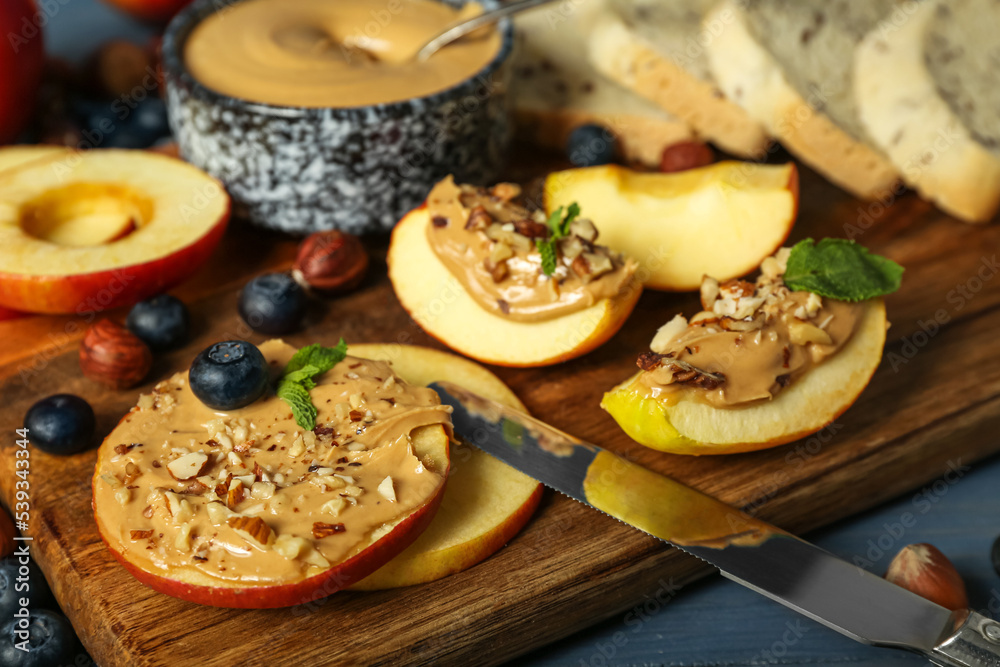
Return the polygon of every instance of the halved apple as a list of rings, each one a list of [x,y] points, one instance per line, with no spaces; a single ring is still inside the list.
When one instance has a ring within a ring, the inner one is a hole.
[[[429,526],[412,545],[374,573],[353,586],[353,590],[373,590],[413,585],[430,581],[464,570],[487,558],[510,540],[530,519],[542,497],[542,484],[475,448],[460,442],[452,445],[451,471],[440,508]],[[525,409],[514,393],[496,376],[478,364],[452,354],[415,346],[351,345],[351,354],[366,358],[391,361],[395,371],[410,383],[426,385],[439,380],[448,380],[509,406]]]
[[[0,244],[0,305],[13,309],[41,313],[75,313],[102,310],[130,304],[167,289],[191,275],[206,260],[223,235],[229,216],[229,197],[218,182],[196,168],[181,161],[146,151],[96,150],[80,152],[57,149],[37,149],[0,159],[0,169],[7,160],[22,163],[0,172]]]
[[[426,231],[431,222],[425,206],[407,214],[394,228],[387,258],[389,276],[399,301],[421,328],[454,350],[481,361],[498,365],[521,367],[550,365],[580,356],[600,345],[616,333],[632,310],[641,292],[641,287],[634,282],[614,298],[602,300],[586,309],[540,322],[516,322],[488,312],[478,305],[461,284],[440,261],[429,243]]]
[[[550,211],[576,201],[600,229],[600,242],[635,259],[640,267],[637,274],[648,288],[671,291],[697,290],[705,274],[723,281],[751,272],[786,239],[794,223],[798,204],[798,173],[793,163],[778,166],[730,161],[670,174],[635,172],[614,164],[550,173],[544,185],[545,206]]]
[[[349,541],[338,547],[344,560],[327,561],[306,570],[289,566],[289,560],[317,549],[293,534],[278,535],[298,542],[293,556],[281,551],[269,525],[260,533],[249,527],[239,541],[245,548],[244,554],[235,542],[220,551],[219,574],[199,568],[191,544],[195,531],[213,527],[211,508],[220,513],[228,512],[215,491],[198,477],[210,462],[202,452],[188,452],[188,456],[202,457],[191,465],[174,465],[180,458],[165,464],[121,464],[131,450],[134,431],[172,433],[205,434],[205,424],[220,415],[200,404],[187,385],[187,374],[179,373],[161,389],[169,400],[161,404],[160,389],[137,411],[130,412],[101,444],[93,479],[93,507],[100,535],[115,558],[138,580],[157,591],[198,604],[239,608],[270,608],[291,606],[329,595],[364,578],[409,546],[428,526],[442,500],[450,465],[448,433],[442,424],[419,426],[410,432],[410,446],[393,444],[380,465],[366,457],[361,468],[334,468],[338,474],[348,475],[348,484],[360,483],[367,472],[400,474],[390,501],[381,488],[364,491],[359,506],[392,518],[368,531],[364,520],[353,519],[362,532],[330,524],[311,524],[316,540],[341,532]],[[255,413],[270,429],[257,432],[241,451],[219,452],[214,464],[225,472],[235,467],[248,469],[255,441],[262,451],[277,451],[283,466],[296,446],[284,435],[296,426],[279,398],[271,396],[263,400],[279,404]],[[241,511],[227,515],[248,521],[265,517],[271,526],[284,526],[293,511],[298,514],[301,495],[280,504],[256,509],[239,503],[259,498],[255,491],[232,504]],[[266,358],[281,367],[293,350],[278,340],[260,347]],[[131,531],[144,518],[151,521],[156,513],[169,512],[165,529],[156,537],[151,530]],[[323,491],[316,500],[344,501],[338,493]],[[181,560],[167,561],[154,547],[168,544],[168,553]],[[230,493],[241,477],[230,475],[223,489]],[[245,567],[246,571],[239,576],[221,574],[226,568]],[[427,350],[402,352],[403,358],[418,357]],[[124,481],[115,476],[123,468],[134,480]],[[332,529],[328,535],[316,535],[317,525]],[[184,490],[179,484],[202,484],[197,490]],[[326,512],[321,509],[306,516],[310,522]],[[240,562],[251,555],[272,560]],[[417,473],[403,474],[403,469],[416,465]],[[207,517],[200,526],[190,522],[197,517]],[[307,453],[304,447],[291,459],[299,459]],[[221,446],[214,438],[206,443],[213,448]],[[399,348],[391,348],[388,357],[393,359]],[[379,353],[380,346],[370,346],[371,353]],[[227,540],[216,532],[213,541]],[[152,481],[143,482],[143,475],[152,475]],[[406,498],[407,505],[392,509]],[[334,411],[332,406],[322,406],[320,410]],[[271,441],[271,450],[259,445]],[[181,522],[181,510],[190,514]],[[313,482],[301,482],[311,490]],[[342,488],[350,496],[352,486]],[[253,480],[258,472],[247,471]],[[241,527],[228,523],[238,533]],[[376,494],[366,505],[368,494]]]
[[[601,404],[632,439],[651,448],[681,454],[724,454],[769,448],[804,437],[825,427],[851,406],[867,385],[881,361],[887,328],[884,304],[880,298],[866,303],[854,334],[838,352],[807,372],[771,400],[753,403],[745,407],[716,408],[700,401],[684,398],[672,403],[648,396],[635,381],[638,374],[604,395]]]

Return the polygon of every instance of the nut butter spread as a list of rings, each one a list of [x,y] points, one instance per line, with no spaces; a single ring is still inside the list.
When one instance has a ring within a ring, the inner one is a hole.
[[[425,62],[417,62],[411,57],[426,41],[461,17],[459,11],[437,0],[245,0],[207,17],[193,30],[185,45],[184,60],[193,78],[218,92],[247,100],[278,105],[312,107],[350,107],[410,99],[440,92],[474,76],[497,55],[502,40],[497,30],[490,30],[484,35],[473,34],[440,50]]]
[[[148,571],[219,585],[243,586],[293,582],[316,574],[365,548],[398,521],[427,502],[444,481],[441,472],[430,469],[414,453],[411,436],[420,427],[450,424],[450,408],[441,405],[434,391],[400,381],[387,363],[348,357],[322,376],[310,393],[318,411],[316,430],[305,431],[296,424],[286,403],[271,394],[243,408],[221,414],[203,405],[190,390],[186,373],[178,373],[145,395],[109,436],[101,450],[94,486],[95,509],[105,538],[135,564]],[[273,369],[280,372],[295,350],[277,340],[260,347]]]
[[[756,284],[735,280],[721,284],[706,276],[701,288],[702,312],[694,316],[689,323],[680,315],[660,329],[651,344],[651,351],[641,355],[637,364],[645,371],[635,380],[648,394],[666,401],[692,397],[719,408],[734,407],[773,397],[807,371],[835,353],[851,338],[864,305],[818,297],[810,292],[791,292],[782,281],[789,250],[784,248],[776,256],[765,259]]]
[[[456,184],[450,176],[434,187],[426,200],[431,222],[427,230],[429,242],[436,255],[481,307],[489,312],[522,322],[535,322],[554,318],[587,308],[604,299],[612,298],[631,288],[636,266],[634,261],[595,243],[599,233],[591,221],[577,218],[570,225],[569,234],[556,242],[557,264],[552,276],[545,275],[536,241],[549,239],[551,233],[543,211],[530,211],[515,201],[520,195],[520,187],[504,182],[488,189]]]

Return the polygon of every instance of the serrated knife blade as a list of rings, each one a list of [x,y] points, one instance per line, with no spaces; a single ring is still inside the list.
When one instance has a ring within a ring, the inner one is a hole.
[[[1000,624],[968,609],[952,612],[868,572],[782,530],[692,488],[554,428],[522,412],[486,399],[451,383],[441,382],[430,385],[453,410],[452,419],[456,435],[557,491],[700,558],[718,568],[723,575],[801,613],[857,641],[868,644],[914,651],[945,667],[1000,667]]]

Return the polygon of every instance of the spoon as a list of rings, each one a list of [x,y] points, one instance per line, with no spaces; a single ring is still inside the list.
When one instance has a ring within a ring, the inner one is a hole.
[[[505,3],[499,8],[485,12],[459,22],[450,26],[425,43],[417,52],[414,58],[417,62],[423,62],[443,47],[480,28],[494,23],[505,17],[555,1],[556,0],[513,0]]]

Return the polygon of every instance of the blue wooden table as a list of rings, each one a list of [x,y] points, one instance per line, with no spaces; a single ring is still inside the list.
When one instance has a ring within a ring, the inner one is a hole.
[[[651,590],[649,597],[629,611],[512,662],[520,666],[608,667],[651,665],[678,667],[733,667],[768,664],[795,666],[839,664],[867,667],[926,664],[921,658],[900,652],[863,646],[729,581],[716,576],[678,591]],[[1000,458],[975,467],[954,484],[917,490],[892,503],[807,537],[826,549],[849,560],[864,559],[874,573],[883,574],[892,556],[904,545],[916,542],[931,542],[951,558],[968,585],[971,605],[980,612],[1000,619],[1000,577],[993,571],[989,556],[992,541],[1000,532]],[[95,0],[68,0],[52,15],[46,29],[46,42],[49,53],[78,62],[108,38],[123,37],[142,43],[155,33]],[[904,527],[900,519],[907,513],[916,518]]]

